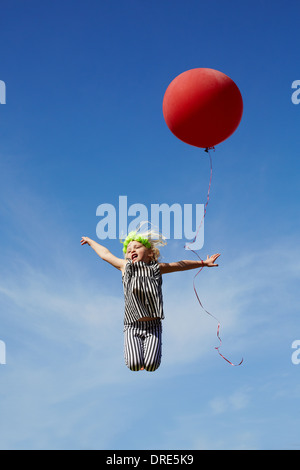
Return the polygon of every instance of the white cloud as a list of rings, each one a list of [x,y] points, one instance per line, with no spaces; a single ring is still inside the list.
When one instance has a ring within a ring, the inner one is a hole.
[[[228,396],[220,395],[222,396],[217,396],[210,401],[209,404],[214,415],[215,414],[221,414],[229,412],[239,411],[247,407],[250,402],[249,392],[245,392],[244,390],[237,390]]]

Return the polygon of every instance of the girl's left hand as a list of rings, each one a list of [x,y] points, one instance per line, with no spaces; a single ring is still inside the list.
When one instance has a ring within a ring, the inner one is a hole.
[[[215,265],[215,261],[219,258],[220,254],[215,254],[211,256],[207,256],[207,258],[205,262],[205,265],[208,267],[217,267],[220,265],[216,264]]]

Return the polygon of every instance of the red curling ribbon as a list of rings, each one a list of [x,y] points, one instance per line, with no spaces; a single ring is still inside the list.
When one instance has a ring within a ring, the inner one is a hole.
[[[240,363],[236,364],[233,363],[229,360],[223,355],[221,354],[219,350],[222,344],[222,341],[220,335],[220,330],[221,324],[217,317],[216,317],[205,309],[199,297],[195,284],[196,279],[202,270],[203,266],[199,270],[194,277],[193,284],[193,288],[197,299],[202,309],[210,316],[218,322],[217,333],[217,337],[221,345],[215,348],[220,356],[227,362],[231,365],[235,367],[240,366],[243,362],[243,357]],[[204,213],[201,221],[194,238],[191,242],[185,245],[188,249],[194,253],[199,259],[203,264],[203,260],[199,257],[198,253],[188,247],[194,243],[198,235],[204,220],[206,213],[210,197],[210,193],[212,178],[212,159],[211,155],[210,150],[215,150],[214,146],[211,148],[206,148],[205,151],[209,155],[210,163],[210,177],[208,190],[206,203],[204,209]]]

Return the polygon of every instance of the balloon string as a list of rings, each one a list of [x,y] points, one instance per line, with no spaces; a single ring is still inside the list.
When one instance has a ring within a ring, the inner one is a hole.
[[[207,208],[210,198],[210,194],[213,170],[212,165],[212,159],[211,155],[210,150],[215,150],[214,146],[213,148],[206,148],[205,151],[209,155],[210,163],[210,177],[208,190],[206,204],[205,204],[203,216],[194,238],[191,242],[185,245],[185,247],[194,253],[203,264],[203,261],[198,254],[198,253],[190,248],[190,245],[194,243],[198,235],[204,221],[205,215],[206,217]],[[222,355],[219,350],[222,344],[222,341],[220,335],[220,330],[221,324],[217,317],[216,317],[205,309],[199,297],[196,287],[195,282],[197,277],[203,269],[203,265],[199,270],[194,277],[193,284],[193,288],[197,299],[199,304],[204,311],[210,316],[218,322],[217,333],[217,337],[220,343],[218,347],[215,348],[220,356],[231,365],[237,367],[235,366],[240,366],[243,362],[243,357],[239,364],[235,364]]]
[[[212,158],[210,153],[210,149],[216,151],[214,147],[211,148],[206,148],[204,151],[208,153],[210,161],[210,177],[208,190],[206,203],[205,203],[203,216],[201,220],[200,224],[194,237],[192,241],[185,245],[185,249],[186,248],[190,250],[197,255],[200,260],[202,260],[201,259],[195,251],[188,247],[193,244],[197,238],[200,230],[204,221],[205,215],[206,217],[207,208],[210,198],[210,194],[212,179],[213,170],[212,163]]]

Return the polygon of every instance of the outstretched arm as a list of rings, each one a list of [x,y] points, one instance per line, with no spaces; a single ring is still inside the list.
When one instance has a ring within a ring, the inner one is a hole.
[[[164,274],[173,272],[189,270],[198,268],[203,267],[215,267],[219,266],[215,262],[221,254],[216,254],[207,257],[206,261],[198,260],[184,260],[176,262],[166,263],[159,263],[161,274]]]
[[[88,237],[82,237],[81,241],[81,245],[83,245],[88,244],[102,259],[121,271],[123,271],[124,267],[125,267],[126,261],[125,259],[118,258],[111,253],[107,248],[99,244]]]

